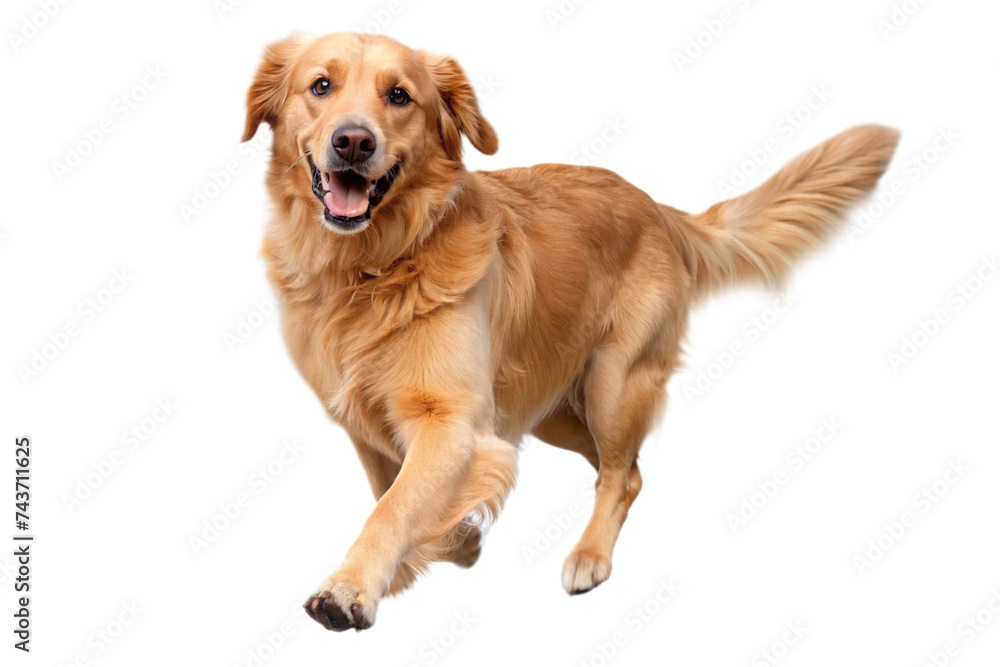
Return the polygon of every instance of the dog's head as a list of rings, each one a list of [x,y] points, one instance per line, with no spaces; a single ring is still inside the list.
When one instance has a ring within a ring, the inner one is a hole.
[[[462,134],[482,153],[493,154],[498,149],[495,130],[481,115],[472,86],[455,60],[414,51],[387,37],[341,33],[314,39],[294,37],[269,45],[248,94],[244,141],[251,139],[263,121],[274,129],[271,185],[292,196],[310,200],[310,208],[329,229],[344,234],[357,234],[379,221],[380,212],[391,209],[405,191],[418,187],[428,174],[461,168]]]

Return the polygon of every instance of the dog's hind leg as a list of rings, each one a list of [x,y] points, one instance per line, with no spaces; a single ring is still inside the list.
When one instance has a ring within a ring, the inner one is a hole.
[[[581,454],[596,469],[600,469],[600,461],[596,444],[591,432],[585,424],[568,405],[564,405],[540,422],[533,431],[532,435],[546,443],[556,447]]]
[[[610,577],[612,552],[629,509],[641,490],[642,479],[637,462],[638,451],[656,416],[660,413],[665,393],[664,385],[673,366],[658,355],[644,355],[637,359],[623,353],[619,350],[606,348],[596,352],[587,385],[585,407],[587,424],[595,440],[599,463],[593,514],[578,543],[565,562],[562,577],[563,587],[571,594],[584,593]]]

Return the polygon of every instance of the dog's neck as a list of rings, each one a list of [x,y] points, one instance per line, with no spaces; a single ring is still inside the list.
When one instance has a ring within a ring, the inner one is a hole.
[[[370,225],[360,233],[349,235],[337,234],[322,223],[322,211],[313,199],[293,195],[275,203],[278,210],[267,230],[262,252],[269,265],[269,279],[282,299],[331,301],[346,303],[360,299],[391,298],[392,294],[416,287],[421,294],[434,295],[421,309],[433,309],[440,302],[448,301],[469,289],[480,279],[484,259],[495,247],[496,227],[490,224],[470,232],[470,227],[450,224],[453,220],[467,215],[467,208],[481,205],[465,185],[472,176],[460,166],[443,174],[422,173],[411,176],[401,189],[375,209]]]

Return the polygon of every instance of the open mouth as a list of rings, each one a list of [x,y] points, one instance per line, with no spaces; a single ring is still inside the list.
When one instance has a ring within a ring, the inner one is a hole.
[[[310,155],[308,159],[312,174],[312,190],[324,206],[324,218],[327,223],[342,231],[352,231],[357,230],[370,220],[371,212],[381,201],[392,185],[401,167],[401,161],[397,162],[388,172],[376,180],[371,180],[351,170],[328,172],[320,172]]]

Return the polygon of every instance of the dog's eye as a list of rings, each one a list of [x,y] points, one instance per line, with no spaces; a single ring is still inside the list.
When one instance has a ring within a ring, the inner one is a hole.
[[[326,78],[319,78],[312,84],[311,91],[317,96],[322,97],[328,94],[331,86],[330,81]]]
[[[391,90],[388,96],[388,100],[391,104],[399,106],[407,104],[410,100],[410,96],[406,90],[398,87]]]

